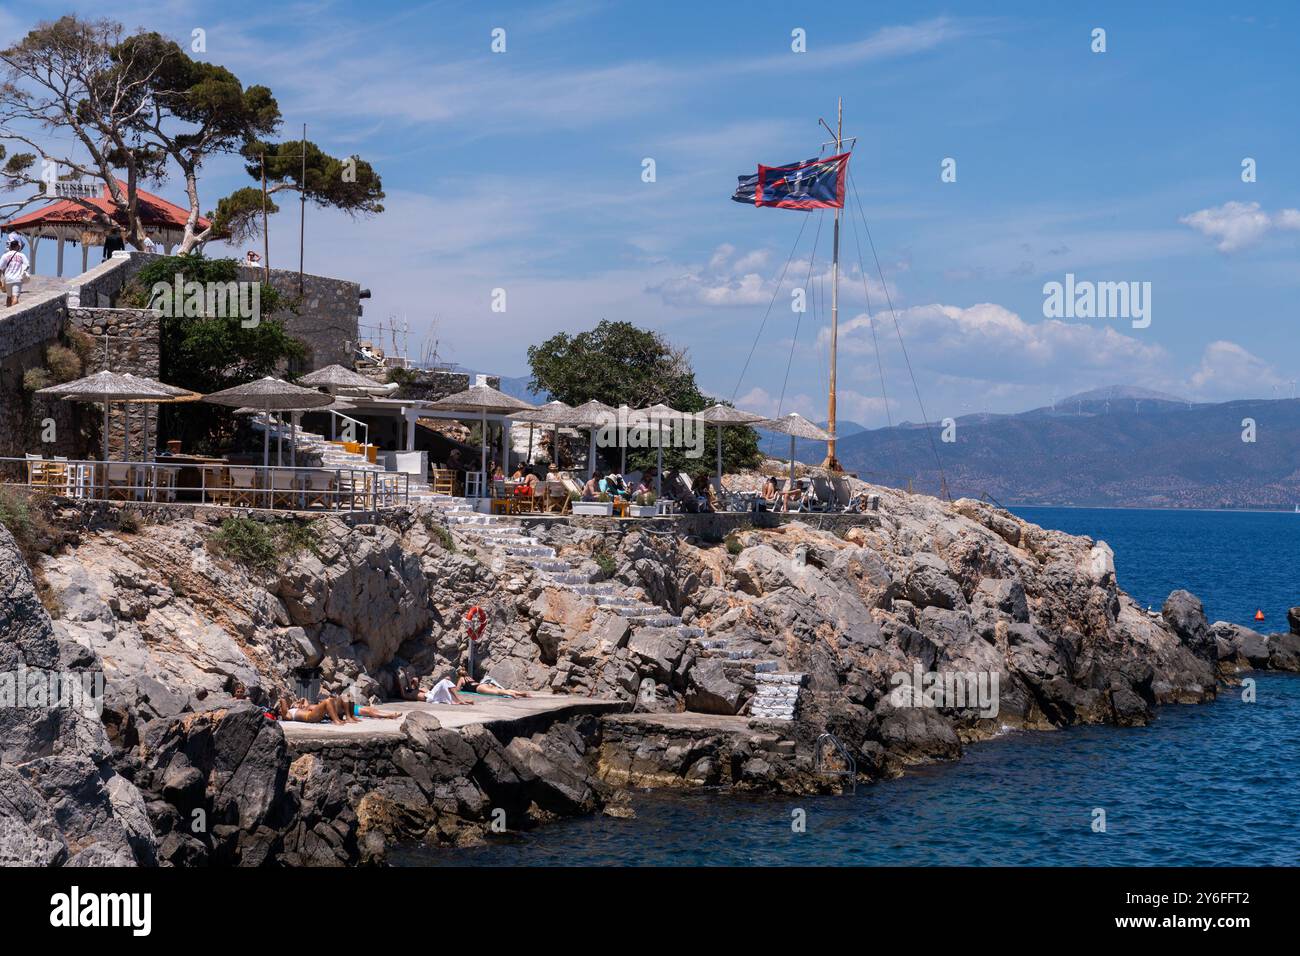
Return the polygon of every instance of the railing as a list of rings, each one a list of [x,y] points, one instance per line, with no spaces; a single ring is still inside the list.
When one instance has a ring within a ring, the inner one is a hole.
[[[106,462],[90,460],[0,458],[0,481],[75,499],[151,503],[183,502],[264,509],[371,511],[408,505],[410,500],[410,474],[351,468],[303,468],[194,462]],[[181,483],[183,474],[194,483]]]
[[[824,776],[841,777],[846,780],[848,793],[856,794],[856,761],[837,737],[829,732],[824,732],[818,737],[814,746],[814,772]],[[824,742],[829,742],[843,764],[843,768],[830,768],[826,767]]]

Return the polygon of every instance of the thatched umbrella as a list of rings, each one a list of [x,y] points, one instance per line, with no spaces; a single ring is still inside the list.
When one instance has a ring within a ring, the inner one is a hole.
[[[662,486],[663,458],[662,453],[662,427],[665,422],[671,422],[687,415],[662,403],[657,404],[638,410],[637,414],[645,416],[655,427],[657,432],[656,448],[657,452],[656,471],[656,496],[662,495]]]
[[[800,415],[793,412],[778,419],[765,419],[755,425],[761,429],[790,435],[790,482],[792,487],[794,482],[795,448],[796,439],[800,438],[818,441],[829,441],[833,439],[833,435]]]
[[[618,414],[617,410],[597,400],[592,399],[574,408],[571,424],[589,429],[589,439],[588,478],[592,477],[595,467],[596,429],[609,423],[610,419],[616,419]]]
[[[299,379],[299,383],[316,388],[325,388],[331,390],[340,388],[355,389],[382,389],[383,386],[371,379],[341,365],[332,364],[303,376]]]
[[[264,410],[269,420],[272,410],[303,409],[320,408],[334,403],[333,397],[311,389],[298,386],[270,376],[204,396],[204,401],[236,408],[250,406]],[[269,466],[269,425],[264,430],[264,468]]]
[[[175,397],[164,390],[163,384],[121,373],[102,371],[74,381],[36,390],[37,395],[62,398],[71,401],[102,403],[104,407],[103,428],[103,462],[109,461],[109,408],[112,403],[153,399],[167,399]],[[107,481],[107,469],[105,469],[105,484]],[[124,461],[126,443],[124,439]]]
[[[756,415],[739,410],[731,406],[718,403],[698,413],[696,417],[703,422],[714,425],[717,439],[717,474],[720,491],[722,476],[722,425],[750,425],[763,420],[763,416]]]
[[[481,472],[486,473],[487,455],[487,414],[509,415],[513,413],[535,411],[537,407],[486,385],[476,385],[468,389],[447,396],[432,403],[432,407],[449,411],[468,412],[478,412],[481,420]]]
[[[530,425],[529,442],[530,456],[532,447],[532,429],[534,425],[549,425],[553,427],[554,459],[556,469],[559,469],[559,432],[561,427],[574,425],[574,408],[555,399],[531,411],[522,413],[517,416],[518,420],[526,422]]]
[[[127,378],[163,390],[170,397],[162,398],[138,398],[124,403],[124,411],[127,421],[127,433],[129,436],[129,409],[132,402],[143,404],[164,404],[197,401],[202,398],[201,393],[160,382],[144,376],[135,376],[130,373],[123,373]],[[142,460],[148,461],[149,429],[147,410],[143,422],[143,437]],[[129,453],[124,456],[129,458]]]

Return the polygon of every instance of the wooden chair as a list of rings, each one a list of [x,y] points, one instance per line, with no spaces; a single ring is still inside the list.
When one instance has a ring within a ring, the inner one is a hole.
[[[305,483],[303,491],[304,507],[310,507],[318,504],[323,507],[330,507],[335,487],[333,474],[326,471],[311,471],[305,474]]]
[[[504,479],[492,480],[491,487],[491,494],[490,513],[495,514],[510,514],[513,506],[512,497]]]
[[[451,469],[433,468],[432,473],[433,494],[452,496],[455,492],[455,473]]]
[[[228,484],[224,490],[224,504],[235,506],[257,507],[258,503],[257,472],[253,467],[232,467],[225,471]]]
[[[271,507],[277,507],[296,508],[299,500],[299,493],[297,479],[295,470],[291,468],[271,468],[269,474],[269,481],[268,486],[271,490]]]

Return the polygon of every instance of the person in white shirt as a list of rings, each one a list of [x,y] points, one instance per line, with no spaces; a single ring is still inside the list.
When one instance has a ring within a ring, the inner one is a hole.
[[[151,237],[146,234],[143,243],[143,250],[145,253],[156,254],[162,251],[156,242]]]
[[[21,292],[21,285],[30,273],[28,260],[21,250],[21,245],[16,239],[9,243],[9,249],[0,259],[0,274],[6,291],[6,306],[12,306],[18,303]]]

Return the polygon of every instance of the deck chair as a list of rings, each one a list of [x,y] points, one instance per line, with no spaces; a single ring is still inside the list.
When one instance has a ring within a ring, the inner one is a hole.
[[[305,474],[304,503],[307,508],[316,504],[329,509],[335,488],[334,483],[334,475],[327,471],[313,470]]]
[[[298,491],[296,473],[293,468],[272,468],[270,472],[269,485],[273,490],[271,497],[273,507],[283,506],[290,508],[296,507],[298,500]]]
[[[838,510],[845,512],[858,510],[859,502],[852,492],[847,480],[841,476],[833,476],[829,479],[836,493],[836,503]]]
[[[836,510],[836,494],[829,480],[823,476],[813,476],[811,483],[811,488],[809,496],[809,510],[821,512],[827,512]]]
[[[224,497],[224,503],[233,506],[256,507],[258,494],[256,479],[256,470],[251,467],[232,467],[226,470],[229,484]]]
[[[133,482],[132,475],[133,468],[127,463],[108,463],[107,468],[107,496],[109,500],[129,500],[135,492],[131,487]]]

